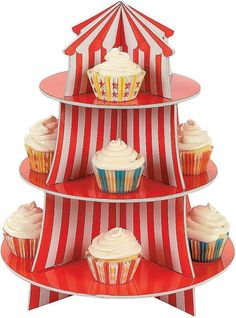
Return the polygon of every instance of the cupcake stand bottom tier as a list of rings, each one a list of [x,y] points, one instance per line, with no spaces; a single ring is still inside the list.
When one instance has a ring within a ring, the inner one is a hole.
[[[31,272],[32,264],[32,260],[15,257],[10,251],[4,240],[1,251],[3,259],[9,268],[17,275],[31,284],[31,293],[29,310],[40,306],[66,297],[70,295],[85,295],[110,298],[111,297],[119,298],[140,297],[155,297],[189,313],[195,315],[194,306],[194,288],[220,274],[229,266],[233,259],[234,255],[234,248],[230,238],[227,243],[222,256],[219,260],[209,263],[193,263],[196,278],[191,278],[170,270],[164,267],[146,260],[143,260],[133,280],[127,284],[113,286],[99,283],[94,280],[87,265],[86,260],[75,261],[39,272]]]

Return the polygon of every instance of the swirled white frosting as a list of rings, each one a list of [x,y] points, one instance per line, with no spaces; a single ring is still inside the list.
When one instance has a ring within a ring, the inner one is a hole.
[[[39,239],[42,223],[42,209],[36,206],[35,201],[19,206],[17,210],[6,220],[3,226],[3,230],[13,237],[25,239]]]
[[[45,152],[52,152],[55,150],[57,133],[58,121],[54,116],[51,116],[51,117],[41,120],[37,122],[30,127],[30,132],[25,137],[25,144],[26,144],[34,149],[38,151]]]
[[[89,247],[88,250],[91,255],[96,258],[109,260],[116,259],[121,259],[134,256],[140,254],[142,249],[140,245],[134,236],[133,233],[125,229],[116,227],[108,231],[101,234],[93,239],[92,243]]]
[[[98,64],[97,65],[93,67],[93,71],[98,72],[102,75],[107,76],[105,75],[114,76],[127,76],[136,75],[142,72],[144,72],[143,71],[140,66],[132,61],[128,53],[124,52],[122,52],[117,48],[113,48],[110,52],[105,55],[105,62]]]
[[[92,164],[98,168],[102,169],[113,170],[133,170],[142,166],[145,160],[143,156],[139,154],[133,149],[120,139],[116,140],[112,140],[107,147],[105,147],[100,151],[96,152],[92,159]]]
[[[212,144],[212,141],[207,132],[202,130],[201,129],[197,124],[196,122],[192,120],[188,120],[187,123],[186,123],[179,125],[178,133],[179,145],[179,149],[184,151],[187,150],[196,150]]]
[[[221,237],[219,236],[223,236],[228,233],[230,225],[226,218],[219,213],[209,202],[208,205],[204,206],[200,205],[193,208],[187,213],[187,229],[188,237],[194,240],[200,241],[208,243],[209,242],[215,241]]]

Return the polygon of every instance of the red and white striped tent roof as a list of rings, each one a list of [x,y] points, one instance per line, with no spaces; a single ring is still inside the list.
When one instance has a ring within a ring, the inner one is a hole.
[[[66,95],[74,95],[83,93],[87,91],[89,85],[85,77],[87,69],[92,67],[96,64],[102,62],[106,53],[114,47],[119,47],[124,51],[128,52],[134,61],[144,68],[146,73],[143,90],[150,93],[166,97],[170,97],[169,68],[168,56],[172,56],[174,52],[167,42],[167,38],[173,35],[174,31],[159,23],[133,8],[121,2],[118,2],[94,16],[79,24],[73,27],[73,31],[77,34],[76,40],[65,49],[65,54],[71,56],[67,85],[67,90]]]

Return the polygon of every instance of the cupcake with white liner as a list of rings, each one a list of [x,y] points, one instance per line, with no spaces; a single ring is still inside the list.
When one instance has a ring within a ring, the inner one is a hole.
[[[198,175],[206,172],[207,166],[210,159],[211,154],[213,150],[212,141],[207,132],[203,130],[198,126],[196,122],[192,120],[188,120],[187,123],[182,123],[184,124],[179,125],[178,134],[179,145],[181,165],[182,165],[182,170],[184,175]]]
[[[30,131],[25,137],[25,146],[30,163],[30,167],[32,171],[39,173],[48,173],[50,170],[56,145],[57,132],[58,124],[58,120],[53,115],[47,118],[39,121],[34,124],[30,127]]]
[[[187,214],[187,231],[189,244],[191,255],[193,261],[202,262],[207,262],[214,261],[221,257],[224,247],[229,235],[229,223],[224,216],[222,216],[209,202],[206,207],[201,205],[192,208]]]
[[[124,193],[134,191],[138,188],[140,182],[141,176],[143,172],[145,159],[141,154],[139,154],[133,149],[120,139],[116,140],[112,140],[109,145],[105,147],[101,150],[96,152],[92,159],[92,164],[97,183],[99,189],[105,192],[116,193]]]
[[[87,71],[88,76],[95,95],[98,99],[117,102],[128,101],[136,98],[142,84],[145,75],[145,71],[137,64],[132,61],[128,53],[119,51],[119,48],[114,48],[106,54],[105,58],[105,62],[99,64],[95,66]]]
[[[3,226],[3,230],[4,236],[8,245],[10,249],[14,255],[23,258],[34,258],[37,248],[41,230],[42,224],[42,209],[36,206],[35,201],[19,206],[17,210],[4,222]]]
[[[94,279],[99,282],[109,284],[122,284],[131,281],[137,269],[142,257],[141,255],[142,249],[140,245],[134,236],[133,233],[125,229],[119,228],[117,227],[101,234],[94,238],[86,253],[87,261]]]

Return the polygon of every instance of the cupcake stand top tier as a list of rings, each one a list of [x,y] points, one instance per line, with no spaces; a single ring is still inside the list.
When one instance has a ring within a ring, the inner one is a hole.
[[[24,160],[20,167],[20,173],[24,180],[32,185],[45,191],[45,202],[42,231],[36,256],[33,261],[20,259],[11,254],[5,241],[2,246],[2,257],[11,270],[31,284],[29,310],[74,294],[104,297],[141,297],[154,296],[163,301],[190,314],[195,315],[194,296],[194,287],[216,276],[225,270],[233,260],[234,250],[232,242],[228,240],[224,253],[218,261],[211,263],[193,263],[190,256],[186,230],[186,212],[190,205],[188,194],[204,187],[215,179],[217,172],[215,164],[211,161],[205,175],[184,177],[181,169],[177,136],[178,114],[178,104],[198,95],[200,88],[198,83],[184,76],[172,74],[170,70],[169,58],[174,52],[168,43],[168,38],[173,35],[173,31],[128,5],[119,2],[74,27],[77,39],[64,51],[69,57],[69,71],[55,74],[43,80],[39,86],[43,94],[60,102],[60,111],[57,144],[51,169],[48,176],[30,171],[28,159]],[[84,259],[84,253],[95,236],[104,231],[117,226],[131,230],[142,246],[144,258],[133,280],[127,284],[114,286],[101,284],[94,281]],[[136,99],[130,102],[116,103],[101,101],[95,98],[91,91],[86,74],[87,69],[104,60],[104,55],[113,47],[120,47],[147,71],[143,88]],[[91,156],[118,136],[128,144],[146,157],[146,165],[139,189],[135,193],[119,194],[110,194],[99,191],[92,173]]]
[[[200,92],[200,85],[195,81],[187,77],[181,75],[173,74],[171,77],[170,86],[171,84],[171,98],[166,98],[161,96],[155,95],[148,93],[140,92],[135,100],[130,101],[121,103],[113,102],[108,102],[97,99],[93,93],[86,93],[78,95],[70,96],[65,96],[66,81],[68,76],[68,72],[61,72],[50,76],[44,79],[40,84],[40,89],[42,93],[48,97],[56,100],[63,103],[76,106],[94,108],[117,109],[134,109],[151,108],[168,106],[186,101],[197,96]]]

